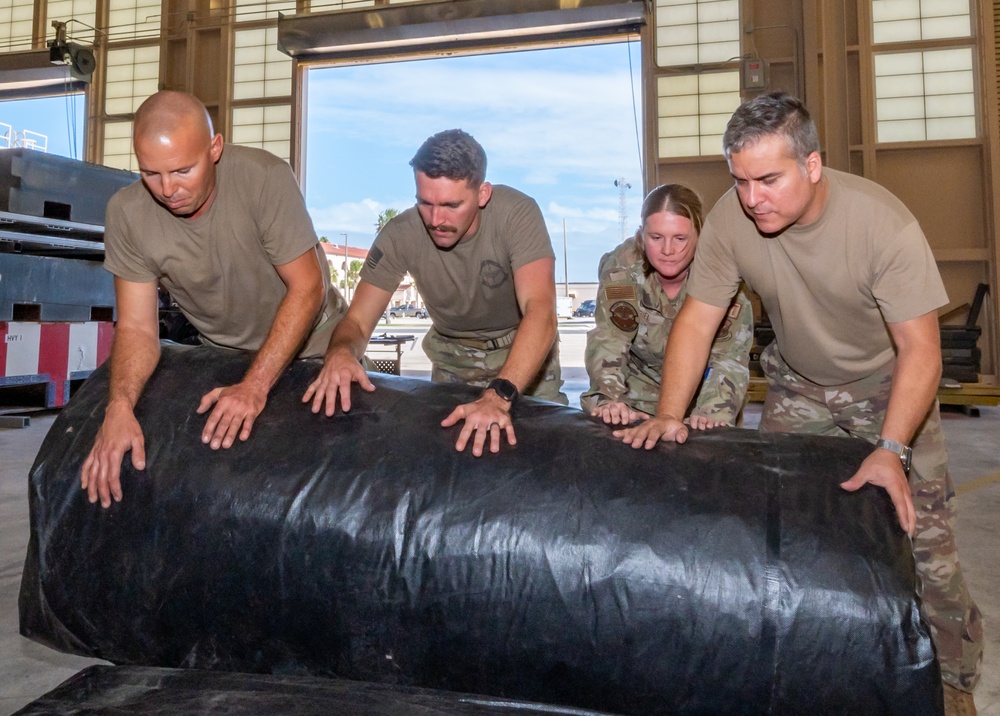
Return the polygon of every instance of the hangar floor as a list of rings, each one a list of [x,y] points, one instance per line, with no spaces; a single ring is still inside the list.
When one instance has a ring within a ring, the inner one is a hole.
[[[982,408],[980,417],[970,417],[958,412],[946,412],[943,417],[951,459],[950,468],[957,487],[959,508],[958,541],[969,585],[984,614],[986,622],[987,649],[982,681],[975,694],[980,715],[1000,716],[1000,589],[1000,563],[998,556],[1000,525],[1000,453],[996,450],[1000,433],[1000,408]],[[28,536],[27,476],[38,449],[55,416],[48,412],[33,417],[28,428],[0,430],[0,539],[0,712],[7,715],[49,690],[94,660],[62,654],[23,638],[18,634],[17,599]],[[579,365],[568,365],[565,374],[571,405],[578,405],[579,393],[586,388],[586,374]],[[755,424],[760,407],[748,407],[747,426]]]

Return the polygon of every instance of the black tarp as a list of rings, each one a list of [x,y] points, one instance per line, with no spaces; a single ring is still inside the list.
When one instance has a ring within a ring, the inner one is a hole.
[[[200,396],[213,387],[239,381],[250,357],[206,348],[167,347],[135,411],[146,435],[147,470],[123,469],[124,501],[102,511],[79,490],[79,470],[103,417],[108,375],[102,368],[84,385],[54,423],[31,472],[31,535],[20,598],[21,632],[58,649],[126,664],[346,678],[499,696],[622,713],[940,713],[940,677],[927,629],[918,616],[911,550],[885,494],[873,486],[850,494],[839,488],[872,449],[861,441],[723,430],[694,435],[685,445],[638,452],[614,440],[605,426],[572,409],[524,399],[515,408],[518,446],[480,458],[453,450],[457,430],[438,427],[453,407],[478,391],[395,377],[375,377],[376,392],[355,391],[352,411],[329,418],[312,414],[299,400],[319,364],[296,362],[276,385],[249,441],[215,453],[199,441],[205,417],[194,414]]]
[[[16,712],[12,716],[204,716],[209,714],[232,716],[603,716],[600,712],[579,710],[483,696],[317,677],[286,676],[122,666],[92,666],[78,673],[48,693]]]

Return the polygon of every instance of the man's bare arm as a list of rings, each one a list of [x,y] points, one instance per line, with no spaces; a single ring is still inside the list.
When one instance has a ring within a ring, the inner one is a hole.
[[[203,396],[197,411],[200,415],[212,409],[202,432],[202,440],[214,449],[231,447],[237,437],[242,441],[249,438],[255,419],[265,407],[268,393],[308,337],[324,304],[325,294],[321,267],[315,249],[310,249],[291,262],[274,267],[288,290],[279,305],[267,336],[248,371],[241,382],[232,386],[218,387]]]
[[[91,504],[100,500],[102,507],[109,507],[112,500],[122,500],[120,468],[125,453],[131,451],[133,467],[139,470],[145,469],[144,435],[134,415],[134,408],[145,385],[160,359],[157,282],[137,283],[114,277],[118,317],[109,362],[111,375],[108,404],[103,422],[81,471],[81,488],[86,490]]]
[[[360,362],[376,325],[391,299],[391,293],[364,281],[360,281],[347,313],[337,325],[331,337],[320,373],[303,394],[302,403],[312,402],[311,408],[313,413],[319,413],[326,401],[326,416],[334,415],[338,395],[343,411],[349,411],[351,406],[350,395],[351,382],[357,382],[365,391],[375,390]]]
[[[522,316],[510,353],[498,376],[511,382],[521,391],[533,380],[540,370],[556,339],[557,329],[555,305],[554,260],[547,258],[534,261],[514,271],[515,289]],[[481,457],[485,440],[489,435],[491,452],[498,452],[500,448],[500,432],[505,431],[509,445],[516,444],[516,437],[509,413],[511,405],[488,389],[477,401],[459,406],[441,423],[444,428],[465,420],[456,445],[456,450],[463,451],[469,439],[473,436],[473,455]]]
[[[897,352],[888,407],[880,436],[907,446],[926,417],[935,398],[941,375],[940,331],[936,312],[930,312],[912,320],[888,324]],[[913,533],[916,518],[907,479],[898,456],[887,450],[877,449],[864,461],[853,477],[841,485],[844,489],[855,490],[868,482],[886,489],[896,509],[900,525],[909,534]]]

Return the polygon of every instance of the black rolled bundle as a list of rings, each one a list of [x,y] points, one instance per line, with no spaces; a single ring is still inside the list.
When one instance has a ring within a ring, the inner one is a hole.
[[[568,710],[562,707],[435,690],[419,689],[329,678],[265,675],[185,669],[101,665],[89,667],[17,712],[12,716],[81,716],[85,714],[126,714],[130,716],[203,716],[208,713],[229,716],[260,716],[265,713],[280,716],[509,716],[568,716]],[[569,716],[605,716],[598,712],[573,709]]]
[[[250,357],[206,348],[167,347],[136,411],[147,439],[147,470],[123,469],[124,500],[107,510],[89,504],[79,488],[79,470],[102,420],[107,391],[107,370],[97,371],[56,419],[31,472],[31,534],[20,598],[21,634],[59,649],[124,664],[347,678],[405,686],[452,690],[622,713],[941,713],[940,677],[927,629],[918,616],[911,551],[886,495],[872,486],[852,495],[838,488],[871,450],[861,441],[722,430],[696,435],[686,444],[636,452],[577,410],[524,399],[514,408],[518,446],[480,458],[453,450],[457,430],[438,427],[451,408],[479,392],[403,378],[375,377],[376,392],[354,391],[352,412],[328,418],[314,415],[299,401],[319,363],[296,362],[276,385],[249,441],[215,453],[199,441],[205,417],[194,414],[200,396],[214,387],[239,381]]]

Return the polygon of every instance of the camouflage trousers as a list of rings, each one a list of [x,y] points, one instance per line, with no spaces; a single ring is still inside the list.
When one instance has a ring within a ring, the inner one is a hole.
[[[961,690],[972,691],[979,679],[983,645],[982,615],[966,587],[954,537],[955,510],[953,485],[948,471],[946,450],[940,420],[939,406],[936,400],[912,442],[912,460],[909,483],[916,514],[916,527],[912,543],[922,615],[930,627],[944,681]],[[768,385],[760,426],[764,432],[787,432],[856,437],[874,444],[879,437],[890,395],[893,362],[868,377],[846,385],[820,386],[795,373],[784,361],[773,343],[764,350],[761,361]]]
[[[511,343],[497,348],[483,347],[481,341],[469,341],[443,336],[432,326],[422,341],[422,347],[432,364],[432,381],[437,383],[464,384],[484,388],[498,375],[510,355]],[[524,395],[568,405],[568,397],[561,391],[562,383],[557,339],[536,377],[523,391]]]

